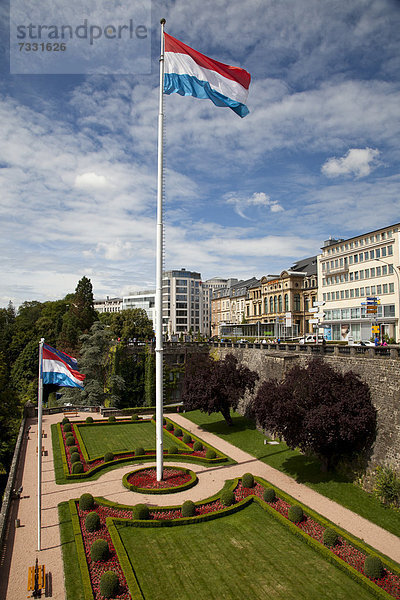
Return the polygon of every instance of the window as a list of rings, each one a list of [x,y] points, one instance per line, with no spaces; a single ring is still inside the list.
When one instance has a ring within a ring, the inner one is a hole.
[[[381,248],[381,253],[382,257],[386,257],[387,253],[387,251],[386,247],[382,247],[384,248]]]
[[[364,252],[364,260],[368,260],[369,256],[369,252],[367,251],[368,252]]]
[[[388,266],[386,265],[382,267],[382,275],[387,275],[388,270]]]
[[[393,254],[393,246],[388,246],[387,248],[388,256],[392,256]]]
[[[350,298],[354,298],[354,289],[352,289],[354,288],[350,289]]]
[[[278,312],[282,312],[282,297],[280,294],[278,297]]]
[[[273,297],[271,296],[269,301],[270,307],[270,312],[272,313],[274,312],[273,308],[274,310],[273,303]]]
[[[294,297],[294,311],[300,311],[300,296],[299,294],[295,294]]]
[[[358,255],[356,255],[358,254],[354,255],[354,263],[358,263]]]
[[[364,256],[363,258],[363,253],[360,253],[359,256],[359,262],[363,262]]]
[[[364,270],[361,270],[360,273],[360,278],[361,280],[364,279]]]
[[[360,290],[360,295],[362,298],[365,294],[365,290],[364,287],[361,287]]]
[[[376,270],[376,276],[379,277],[381,276],[381,271],[382,271],[381,267],[377,267]]]
[[[375,255],[375,251],[373,250],[371,250],[370,253],[370,259],[373,259]]]
[[[327,301],[330,301],[331,299],[331,294],[329,291],[327,294]]]
[[[393,274],[394,270],[393,269],[393,264],[389,264],[388,266],[388,270],[389,274]]]
[[[376,293],[376,286],[371,286],[371,294],[373,297]]]
[[[349,264],[353,264],[353,256],[349,256]]]
[[[383,286],[379,285],[377,287],[377,293],[379,296],[382,292],[382,287]]]
[[[370,286],[368,286],[365,288],[365,292],[366,296],[370,296],[371,292],[370,291]]]
[[[265,307],[264,309],[265,313],[268,313],[268,298],[265,298],[264,303],[264,307]]]
[[[394,293],[394,283],[390,283],[389,286],[389,293]]]
[[[356,281],[359,280],[359,272],[357,271],[355,272],[354,273],[354,278]]]
[[[366,279],[370,277],[370,271],[369,269],[365,269],[365,277]]]
[[[340,293],[340,298],[343,299],[344,299],[344,290],[341,290]]]
[[[395,315],[395,306],[393,305],[388,305],[383,307],[384,309],[384,316],[387,317],[394,317]]]
[[[336,300],[339,300],[339,291],[337,291],[335,292]]]
[[[383,293],[386,294],[388,293],[388,284],[383,284]]]
[[[347,288],[345,291],[345,298],[348,299],[349,297],[349,291]]]
[[[355,288],[355,297],[359,298],[358,297],[360,296],[360,292],[359,288]]]
[[[360,308],[352,308],[351,311],[351,318],[354,319],[360,318]]]
[[[380,258],[380,249],[376,249],[375,252],[375,256],[376,258]]]
[[[374,277],[375,277],[375,268],[371,268],[370,273],[371,278]]]
[[[354,279],[354,274],[352,271],[350,274],[350,281],[353,281]]]
[[[327,295],[325,292],[323,295],[323,301],[326,301],[327,299],[326,295],[327,297]],[[307,310],[309,309],[304,309]]]
[[[285,312],[289,311],[289,298],[288,294],[285,294],[284,299]],[[306,301],[306,305],[305,310],[308,310],[308,298],[306,298],[305,303]]]

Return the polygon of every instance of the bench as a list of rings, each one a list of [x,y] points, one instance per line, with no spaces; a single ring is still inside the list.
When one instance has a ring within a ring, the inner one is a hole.
[[[75,417],[79,416],[79,415],[78,411],[68,411],[63,413],[65,417],[70,417],[71,415],[71,417],[75,416]]]
[[[45,448],[46,447],[42,446],[42,456],[46,455],[45,454]],[[38,453],[38,446],[36,446],[36,453]]]
[[[32,566],[28,568],[28,580],[27,591],[35,591],[35,577],[36,569],[38,575],[37,590],[43,590],[45,587],[45,565],[38,565],[36,561],[36,566]]]

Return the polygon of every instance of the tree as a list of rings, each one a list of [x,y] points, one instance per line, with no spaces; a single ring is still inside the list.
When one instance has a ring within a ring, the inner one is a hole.
[[[110,320],[110,325],[112,330],[116,337],[126,341],[130,339],[148,339],[153,337],[153,325],[151,320],[149,319],[145,310],[140,308],[136,308],[134,309],[127,309],[117,313],[113,313]]]
[[[252,403],[252,413],[263,428],[282,437],[291,449],[298,447],[304,452],[314,454],[321,460],[323,469],[327,470],[335,466],[341,458],[349,458],[369,448],[375,439],[376,431],[376,410],[372,404],[368,385],[361,381],[360,377],[351,371],[343,374],[336,371],[320,358],[315,358],[305,367],[297,365],[290,370],[282,382],[273,379],[266,381],[259,387],[258,392]]]
[[[69,310],[63,316],[62,329],[57,342],[58,347],[71,354],[78,353],[80,345],[80,336],[88,332],[93,324],[97,319],[97,314],[94,308],[93,290],[90,279],[84,276],[78,283],[74,295],[65,298],[69,303]]]
[[[208,354],[197,354],[191,356],[186,365],[183,387],[182,399],[186,410],[198,409],[209,414],[220,411],[228,425],[232,425],[232,419],[230,413],[231,409],[235,410],[246,391],[252,392],[259,375],[239,363],[234,354],[227,354],[225,358],[216,361]]]

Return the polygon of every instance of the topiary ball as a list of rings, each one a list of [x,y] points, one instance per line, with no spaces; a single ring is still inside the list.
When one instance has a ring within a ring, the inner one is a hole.
[[[137,421],[139,418],[140,417],[136,414],[132,414],[131,419],[133,421]]]
[[[110,451],[108,452],[106,452],[104,456],[104,462],[109,462],[114,460],[114,454]]]
[[[77,462],[80,461],[80,456],[78,452],[75,452],[71,453],[71,458],[70,456],[71,462],[72,464]]]
[[[325,546],[329,547],[333,547],[337,541],[338,537],[338,535],[334,530],[330,528],[326,528],[323,533],[323,542]]]
[[[183,442],[187,444],[189,444],[193,441],[192,440],[191,436],[187,433],[186,432],[183,436]]]
[[[89,513],[88,513],[85,519],[85,525],[86,529],[90,532],[94,532],[100,528],[100,519],[99,515],[95,512],[91,512]]]
[[[110,415],[108,418],[108,422],[116,422],[116,418],[115,415]]]
[[[150,512],[148,506],[144,504],[138,504],[133,507],[132,514],[133,519],[146,520],[150,519]]]
[[[94,505],[94,499],[91,493],[83,493],[80,497],[79,502],[79,506],[80,510],[85,511],[93,509]]]
[[[254,486],[254,476],[250,473],[245,473],[242,477],[242,486],[245,488],[253,488]]]
[[[183,503],[181,511],[182,515],[182,517],[191,517],[195,515],[196,507],[193,501],[189,500],[188,500]]]
[[[174,436],[177,437],[182,437],[183,434],[182,429],[178,428],[177,427],[174,431]]]
[[[61,423],[64,425],[67,423],[71,422],[70,421],[68,417],[65,417],[63,418]]]
[[[69,446],[75,445],[75,440],[73,436],[68,436],[65,441],[66,445]]]
[[[172,431],[174,428],[172,424],[173,423],[167,422],[165,426],[166,430],[168,431]]]
[[[100,538],[95,540],[91,546],[90,553],[92,561],[98,561],[107,559],[109,555],[109,549],[108,542],[104,539]]]
[[[107,571],[101,576],[100,583],[100,593],[103,597],[108,598],[112,598],[117,595],[119,586],[119,579],[117,574],[113,571]]]
[[[212,449],[208,449],[206,452],[206,458],[209,459],[215,459],[216,457],[216,452]]]
[[[145,455],[145,449],[143,447],[139,447],[135,449],[135,456],[141,456]]]
[[[293,505],[289,507],[288,516],[289,520],[295,523],[301,522],[303,518],[303,509],[298,505]]]
[[[74,445],[72,446],[71,447],[70,445],[69,450],[71,456],[72,454],[78,452],[79,454],[79,450],[78,446]]]
[[[93,417],[89,416],[87,416],[85,422],[88,424],[92,424],[94,422]]]
[[[63,427],[65,433],[70,432],[71,432],[72,426],[71,428],[71,424],[72,423],[68,422],[64,424]]]
[[[171,446],[168,450],[168,454],[177,454],[179,453],[178,448],[179,447],[172,445],[174,446]]]
[[[82,463],[80,462],[76,462],[72,464],[72,473],[75,474],[79,474],[84,472],[84,468]]]
[[[381,559],[377,556],[366,556],[364,564],[364,571],[366,576],[372,579],[381,579],[383,572],[383,565]]]
[[[271,503],[275,501],[276,500],[276,496],[275,491],[273,488],[265,488],[263,493],[263,497],[265,501]]]
[[[203,446],[201,442],[200,441],[196,441],[195,443],[194,441],[193,450],[196,451],[201,451],[203,450]]]
[[[223,490],[220,497],[222,505],[227,507],[233,505],[235,502],[235,496],[232,490]]]

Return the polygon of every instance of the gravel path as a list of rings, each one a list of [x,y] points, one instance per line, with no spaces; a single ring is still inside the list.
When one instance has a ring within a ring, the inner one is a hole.
[[[122,486],[122,476],[140,464],[126,465],[102,475],[97,481],[56,485],[53,467],[53,455],[51,441],[51,424],[60,422],[60,414],[44,416],[43,421],[45,455],[42,464],[42,509],[41,552],[37,551],[38,540],[37,521],[37,421],[32,419],[29,437],[24,440],[17,478],[16,487],[23,485],[22,498],[13,501],[5,549],[0,561],[0,599],[15,600],[28,597],[27,586],[28,567],[35,564],[36,557],[51,575],[52,587],[52,599],[65,600],[62,558],[59,532],[57,507],[60,502],[79,496],[85,491],[125,504],[144,502],[150,505],[179,505],[188,499],[195,501],[203,499],[219,491],[225,481],[249,472],[264,478],[391,558],[400,563],[400,539],[370,522],[274,469],[212,434],[203,430],[181,415],[172,415],[174,421],[234,459],[238,464],[210,468],[184,463],[173,463],[179,466],[189,466],[198,475],[199,483],[189,490],[179,493],[156,496],[132,493]],[[75,421],[86,417],[87,413],[81,413],[80,417],[71,419]],[[20,528],[14,525],[16,518],[20,519]]]

